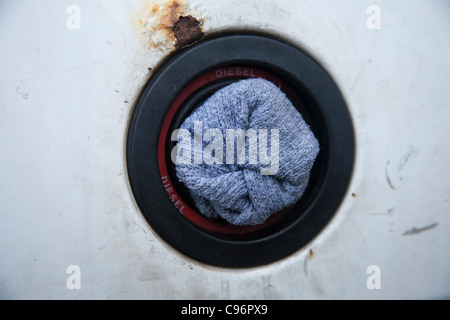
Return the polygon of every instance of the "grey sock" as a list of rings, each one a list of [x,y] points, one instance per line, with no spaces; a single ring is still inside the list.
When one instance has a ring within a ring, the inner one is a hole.
[[[311,169],[319,150],[318,142],[302,117],[282,91],[270,82],[262,79],[245,79],[223,88],[210,97],[206,102],[195,110],[181,125],[180,130],[190,134],[191,140],[186,140],[186,133],[178,142],[176,174],[180,181],[188,188],[199,211],[208,218],[214,219],[220,217],[235,225],[257,225],[262,223],[274,213],[297,202],[307,187]],[[230,133],[240,133],[235,129],[242,129],[241,133],[252,128],[258,139],[244,139],[245,149],[238,149],[239,144],[237,139],[231,139]],[[265,142],[267,146],[268,161],[264,162],[261,156],[261,148]],[[263,136],[266,130],[268,139]],[[231,140],[235,146],[232,150]],[[201,163],[194,163],[199,161],[201,155]]]

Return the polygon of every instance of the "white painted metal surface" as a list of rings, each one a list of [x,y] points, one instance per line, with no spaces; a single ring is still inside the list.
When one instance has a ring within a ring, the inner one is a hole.
[[[150,75],[148,68],[154,68],[172,49],[169,39],[160,39],[165,46],[148,46],[149,41],[158,39],[150,25],[144,26],[152,5],[164,6],[163,1],[1,1],[0,10],[0,298],[5,299],[124,299],[206,299],[343,299],[450,298],[450,204],[450,141],[449,136],[450,102],[450,5],[448,1],[324,1],[269,0],[223,1],[191,0],[182,8],[202,20],[205,33],[228,30],[258,30],[279,36],[303,48],[321,62],[338,84],[352,113],[357,139],[356,165],[350,189],[334,219],[318,237],[302,250],[282,261],[258,268],[235,270],[207,266],[190,259],[171,248],[152,230],[140,213],[131,194],[126,171],[125,148],[128,121],[136,98]],[[381,289],[368,289],[369,265],[380,266]],[[79,265],[81,289],[68,289],[67,281],[73,274],[65,272],[70,265]],[[381,20],[378,30],[374,18],[373,4],[378,6]]]

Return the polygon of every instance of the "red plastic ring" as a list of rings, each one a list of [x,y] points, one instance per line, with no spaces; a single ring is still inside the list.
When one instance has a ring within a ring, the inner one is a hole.
[[[185,218],[198,227],[211,232],[228,235],[241,235],[253,232],[268,227],[280,219],[288,210],[287,208],[276,213],[269,217],[263,224],[252,226],[236,226],[225,222],[221,222],[209,219],[193,209],[179,196],[172,183],[168,172],[165,153],[168,133],[173,117],[182,105],[184,101],[199,89],[206,85],[219,79],[236,77],[241,78],[261,78],[269,81],[273,83],[283,91],[290,100],[298,102],[301,101],[293,89],[283,81],[273,74],[259,68],[238,65],[218,68],[210,71],[202,75],[193,81],[186,87],[182,91],[176,98],[171,105],[165,117],[160,133],[158,147],[158,161],[161,178],[165,190],[175,207]]]

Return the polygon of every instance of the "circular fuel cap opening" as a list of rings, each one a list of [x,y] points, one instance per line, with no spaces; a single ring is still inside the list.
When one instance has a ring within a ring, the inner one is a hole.
[[[225,267],[250,267],[266,264],[283,258],[297,251],[314,238],[326,225],[334,215],[346,193],[351,176],[354,158],[354,137],[352,124],[344,99],[333,81],[321,66],[301,50],[283,42],[266,36],[245,34],[223,36],[204,40],[175,54],[158,69],[146,85],[134,109],[129,128],[127,144],[127,163],[130,182],[135,199],[142,213],[151,226],[171,245],[188,256],[208,264]],[[283,91],[304,119],[319,142],[320,150],[312,168],[308,185],[300,200],[291,206],[274,214],[262,224],[253,226],[236,226],[220,219],[211,220],[202,215],[195,206],[187,188],[177,178],[171,153],[177,142],[172,140],[172,134],[194,110],[221,88],[238,81],[250,78],[261,78],[271,82]]]

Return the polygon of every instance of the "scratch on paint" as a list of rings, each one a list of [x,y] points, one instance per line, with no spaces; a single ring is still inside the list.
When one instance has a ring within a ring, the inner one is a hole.
[[[388,172],[388,168],[390,161],[388,160],[386,164],[385,170],[385,174],[388,185],[392,188],[391,189],[395,190],[396,189],[393,184],[390,177]]]
[[[434,228],[439,225],[438,224],[437,222],[424,227],[418,228],[415,227],[410,230],[404,232],[403,235],[403,236],[410,235],[415,235]]]
[[[308,261],[312,260],[314,258],[315,254],[314,250],[312,249],[310,249],[307,256],[306,256],[303,267],[304,267],[304,271],[306,276],[308,275],[308,272],[307,267]]]

